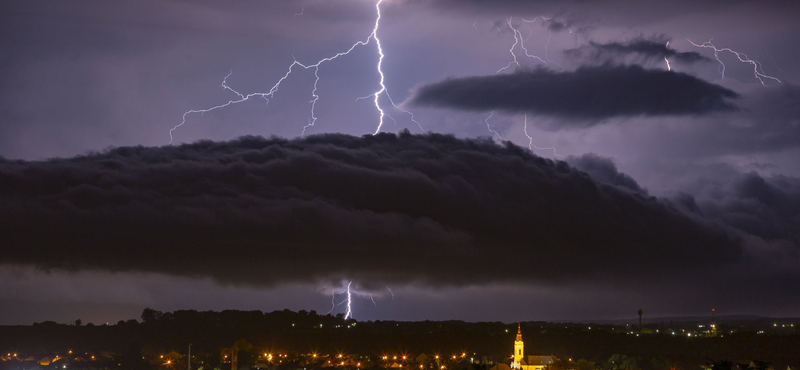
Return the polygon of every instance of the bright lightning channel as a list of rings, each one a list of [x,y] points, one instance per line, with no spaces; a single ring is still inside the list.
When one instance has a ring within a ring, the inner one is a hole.
[[[669,61],[666,55],[664,57],[665,63],[666,61],[667,70],[670,71],[671,71],[671,66]],[[668,48],[670,41],[667,41],[665,47]]]
[[[227,79],[231,74],[226,76],[222,84],[223,89],[236,93],[237,99],[230,100],[226,103],[203,109],[189,110],[183,114],[181,123],[174,126],[169,132],[170,139],[169,143],[173,144],[174,138],[173,133],[186,123],[187,116],[194,113],[204,114],[216,110],[247,101],[255,97],[264,98],[268,103],[270,98],[274,98],[275,93],[279,90],[280,86],[291,74],[296,66],[306,70],[314,69],[315,81],[313,85],[310,117],[307,125],[303,126],[301,136],[305,135],[305,130],[314,125],[318,118],[315,113],[316,104],[320,97],[316,93],[319,80],[319,68],[322,64],[349,54],[358,46],[366,46],[374,39],[379,56],[377,71],[380,77],[379,82],[379,90],[363,98],[372,97],[376,108],[379,113],[379,122],[374,134],[380,133],[384,120],[387,115],[380,104],[380,96],[385,95],[393,107],[409,115],[411,120],[424,132],[421,124],[417,121],[412,113],[397,106],[389,94],[385,82],[385,77],[382,67],[384,55],[381,43],[378,34],[381,16],[381,3],[385,0],[378,0],[375,5],[377,14],[375,23],[371,33],[365,40],[356,42],[345,51],[322,59],[313,64],[305,64],[294,59],[288,70],[268,92],[260,92],[245,94],[240,93],[227,85]]]
[[[724,79],[725,75],[725,65],[718,56],[719,52],[726,51],[735,55],[740,62],[747,63],[753,65],[755,78],[762,84],[766,86],[765,79],[770,79],[782,83],[778,78],[765,74],[759,62],[751,59],[745,54],[740,52],[735,51],[729,48],[718,48],[711,43],[713,39],[698,45],[692,41],[687,39],[693,46],[703,48],[711,48],[714,52],[715,58],[720,64],[720,68],[721,78]]]
[[[352,281],[350,281],[347,286],[347,304],[346,308],[347,308],[345,317],[343,318],[346,320],[352,315],[352,311],[351,307],[352,299],[350,288]]]
[[[343,289],[339,290],[331,289],[331,309],[326,313],[330,314],[338,307],[345,305],[345,315],[344,319],[353,318],[353,314],[352,305],[354,296],[369,299],[377,308],[377,304],[372,293],[363,291],[359,291],[357,287],[352,287],[352,280],[349,280]],[[345,295],[344,299],[337,303],[336,298],[337,295]],[[387,285],[386,288],[391,295],[393,301],[395,297],[394,294],[390,288]]]

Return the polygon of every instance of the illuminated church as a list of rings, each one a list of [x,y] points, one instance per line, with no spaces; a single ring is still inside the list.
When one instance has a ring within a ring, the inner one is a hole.
[[[526,370],[543,370],[547,365],[552,365],[555,359],[553,356],[524,356],[524,344],[522,338],[520,325],[518,323],[518,332],[514,344],[514,352],[513,359],[511,363],[511,369]]]

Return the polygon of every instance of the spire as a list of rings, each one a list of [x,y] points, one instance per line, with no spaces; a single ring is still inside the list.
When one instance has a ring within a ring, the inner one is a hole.
[[[518,325],[518,331],[516,337],[516,341],[522,341],[521,328],[519,322]]]

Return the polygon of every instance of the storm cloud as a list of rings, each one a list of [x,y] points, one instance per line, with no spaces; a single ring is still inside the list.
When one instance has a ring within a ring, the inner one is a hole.
[[[615,163],[609,158],[602,157],[591,153],[578,156],[570,156],[566,161],[579,170],[586,172],[597,181],[627,189],[637,192],[647,193],[647,190],[641,187],[633,178],[626,174],[618,171]]]
[[[722,182],[709,181],[702,185],[695,195],[681,194],[682,204],[692,211],[701,214],[706,218],[718,220],[748,233],[769,240],[791,243],[795,253],[800,252],[800,186],[800,179],[781,175],[763,177],[757,173],[752,172],[739,175],[730,181]]]
[[[454,78],[419,87],[409,101],[414,106],[449,108],[477,111],[500,110],[519,113],[528,112],[537,114],[571,119],[566,125],[589,125],[612,117],[701,115],[713,112],[733,111],[737,108],[729,101],[740,96],[733,91],[687,74],[667,71],[645,69],[639,66],[603,65],[584,67],[571,71],[555,71],[547,69],[521,70],[511,74]]]
[[[261,286],[347,277],[360,281],[423,282],[432,286],[537,281],[548,284],[593,279],[623,280],[633,272],[642,279],[676,268],[686,271],[722,268],[738,262],[743,254],[739,236],[726,227],[680,211],[673,203],[598,181],[565,163],[540,158],[513,144],[500,146],[486,139],[464,140],[438,133],[421,136],[403,133],[360,137],[332,134],[293,140],[246,137],[227,142],[205,141],[173,147],[124,147],[79,157],[35,162],[3,160],[0,165],[0,233],[5,237],[1,264],[38,266],[47,269],[157,272],[181,276],[207,276],[222,282]],[[499,274],[493,268],[468,268],[482,263],[497,264],[515,274]]]
[[[591,41],[586,45],[576,48],[564,50],[563,53],[568,57],[576,59],[600,61],[615,61],[625,57],[632,56],[647,60],[657,60],[661,61],[665,58],[679,63],[690,64],[710,60],[697,52],[682,52],[669,48],[667,45],[668,40],[663,38],[653,39],[647,39],[639,38],[624,42],[612,42],[604,43]]]

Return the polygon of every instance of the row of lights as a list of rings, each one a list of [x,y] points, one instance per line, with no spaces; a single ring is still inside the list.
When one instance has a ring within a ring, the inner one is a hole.
[[[466,352],[462,353],[460,357],[463,358],[467,357],[466,356]],[[435,359],[437,360],[441,358],[440,357],[439,355],[435,355]],[[388,356],[382,356],[383,360],[387,360],[388,358]],[[407,358],[408,357],[404,355],[403,357],[402,355],[402,360],[406,360]],[[453,354],[452,359],[456,359],[458,356]],[[393,356],[393,360],[397,360],[397,356]]]

